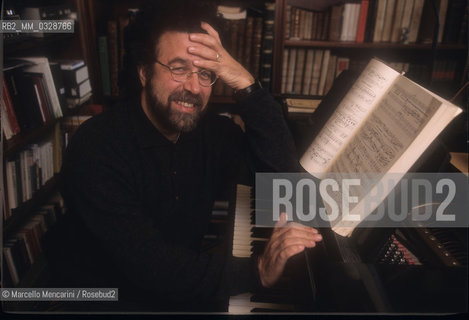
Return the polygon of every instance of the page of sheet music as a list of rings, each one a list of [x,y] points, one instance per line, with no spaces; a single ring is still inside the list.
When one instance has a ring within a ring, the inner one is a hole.
[[[415,137],[419,134],[441,104],[441,102],[430,95],[405,77],[399,77],[379,103],[374,111],[359,131],[345,148],[330,169],[331,172],[364,172],[383,173],[388,171],[394,163],[398,159],[411,143]]]
[[[363,182],[364,175],[360,175],[362,183],[358,186],[352,186],[349,191],[351,196],[356,196],[359,201],[350,206],[351,215],[360,215],[362,220],[377,207],[372,206],[365,210],[362,201],[371,190],[395,164],[409,148],[414,140],[422,131],[441,105],[442,103],[417,85],[404,77],[399,77],[379,103],[377,107],[330,168],[330,172],[345,173],[373,173],[373,181]],[[333,230],[340,234],[350,232],[360,221],[342,221]],[[389,181],[383,182],[384,186],[381,193],[382,201],[393,188]],[[406,166],[402,167],[403,171],[398,173],[405,173],[413,165],[413,160],[408,159]],[[342,175],[337,173],[335,179],[340,180]],[[340,195],[336,194],[336,201],[340,200]],[[428,137],[431,142],[433,137]],[[413,153],[418,153],[416,149]]]
[[[319,178],[327,169],[333,161],[354,134],[357,128],[369,114],[370,112],[395,79],[399,76],[399,73],[377,60],[372,59],[337,108],[303,156],[300,162],[303,167],[309,172]]]

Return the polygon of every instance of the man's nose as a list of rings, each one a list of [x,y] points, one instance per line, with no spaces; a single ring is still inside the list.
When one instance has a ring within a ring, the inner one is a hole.
[[[189,91],[194,94],[199,94],[200,92],[200,85],[197,73],[192,73],[184,83],[184,89]]]

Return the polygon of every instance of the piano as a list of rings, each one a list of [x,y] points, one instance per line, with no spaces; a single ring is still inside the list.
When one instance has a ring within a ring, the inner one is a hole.
[[[445,313],[467,312],[468,289],[467,248],[467,229],[435,229],[421,228],[417,229],[399,228],[356,229],[351,238],[342,237],[325,228],[320,230],[324,240],[316,247],[291,258],[281,279],[274,288],[244,293],[230,298],[228,312],[234,314],[248,314],[258,312],[366,313],[374,314],[413,313]],[[230,208],[234,213],[232,247],[232,255],[238,257],[249,257],[253,254],[260,254],[272,230],[268,228],[259,228],[254,226],[255,216],[253,191],[251,187],[238,185]]]

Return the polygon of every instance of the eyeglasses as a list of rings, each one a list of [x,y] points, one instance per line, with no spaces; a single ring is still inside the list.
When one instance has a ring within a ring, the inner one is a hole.
[[[205,87],[209,87],[213,85],[216,81],[218,77],[215,73],[204,69],[197,71],[191,71],[191,68],[187,66],[177,67],[172,67],[164,64],[157,60],[155,62],[167,68],[170,72],[174,81],[180,82],[184,82],[191,78],[192,74],[197,73],[198,75],[198,80],[200,85]]]

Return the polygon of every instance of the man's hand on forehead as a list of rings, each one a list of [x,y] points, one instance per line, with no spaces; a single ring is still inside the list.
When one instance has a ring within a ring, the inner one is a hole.
[[[193,62],[196,67],[209,70],[215,72],[220,79],[235,90],[243,89],[254,83],[254,77],[223,48],[218,32],[212,27],[208,23],[202,22],[201,26],[208,34],[198,33],[193,33],[189,34],[189,39],[194,44],[187,48],[188,52],[201,58],[196,60]]]

